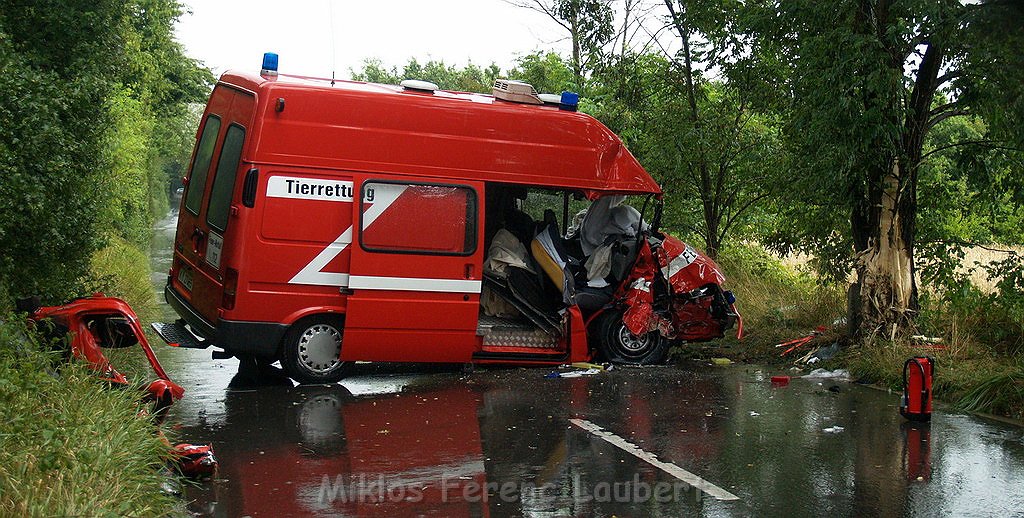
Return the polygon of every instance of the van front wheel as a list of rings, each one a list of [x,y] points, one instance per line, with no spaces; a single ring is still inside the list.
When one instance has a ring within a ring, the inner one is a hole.
[[[623,322],[623,310],[609,310],[597,317],[590,325],[588,331],[591,347],[596,348],[603,358],[607,361],[618,364],[637,365],[649,365],[665,363],[670,343],[656,331],[650,332],[642,336],[633,335]]]
[[[300,320],[291,327],[285,337],[282,345],[281,358],[282,366],[291,378],[302,384],[316,384],[335,383],[343,378],[346,364],[340,360],[343,332],[343,323],[341,318],[323,315],[319,315]]]

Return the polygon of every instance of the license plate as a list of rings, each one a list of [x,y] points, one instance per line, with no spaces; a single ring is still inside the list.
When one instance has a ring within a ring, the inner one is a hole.
[[[179,283],[189,291],[191,292],[193,288],[193,273],[191,269],[183,266],[179,271],[177,277]]]

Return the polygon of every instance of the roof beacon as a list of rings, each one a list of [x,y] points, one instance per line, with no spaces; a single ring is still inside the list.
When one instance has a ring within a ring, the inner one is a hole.
[[[576,112],[577,110],[579,102],[579,95],[573,92],[565,91],[561,95],[561,101],[559,106],[560,110]]]
[[[507,101],[520,103],[542,105],[543,102],[532,85],[521,81],[502,79],[497,79],[494,84],[492,90],[492,94],[495,98]]]
[[[270,52],[266,52],[263,57],[261,76],[268,78],[278,76],[278,54]]]

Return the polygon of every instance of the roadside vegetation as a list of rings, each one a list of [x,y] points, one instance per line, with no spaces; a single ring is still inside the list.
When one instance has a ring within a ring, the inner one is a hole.
[[[1024,312],[1012,293],[1001,293],[999,283],[977,282],[980,277],[964,268],[958,292],[930,292],[923,296],[922,307],[918,320],[919,339],[904,337],[894,340],[884,337],[869,345],[850,340],[846,329],[847,295],[840,284],[821,281],[808,266],[788,264],[757,246],[740,245],[726,249],[719,261],[728,276],[729,287],[739,294],[738,305],[744,317],[746,337],[741,341],[729,336],[722,341],[691,346],[681,351],[681,358],[706,360],[715,357],[723,357],[740,362],[757,362],[786,373],[795,365],[806,371],[814,368],[847,369],[855,379],[898,392],[902,389],[902,368],[905,360],[914,356],[930,356],[936,360],[935,397],[951,408],[1024,419]],[[806,354],[838,342],[844,347],[834,358],[812,365],[797,361]],[[808,335],[820,325],[826,329],[805,345],[786,355],[775,345]]]
[[[176,0],[84,1],[43,0],[32,3],[0,1],[0,87],[6,99],[0,106],[0,308],[0,315],[8,315],[18,297],[40,296],[42,304],[52,305],[98,291],[125,298],[145,320],[152,318],[156,307],[146,255],[153,221],[166,214],[175,183],[182,175],[191,151],[196,119],[188,104],[204,101],[213,82],[211,73],[185,54],[173,37],[174,22],[183,9]],[[18,316],[8,316],[0,329],[0,516],[164,516],[172,513],[176,500],[160,491],[167,447],[154,436],[154,423],[136,416],[136,391],[109,391],[81,365],[55,366],[56,356],[21,328]],[[142,363],[114,360],[126,373],[144,372]]]
[[[7,316],[0,326],[0,516],[165,516],[175,511],[176,499],[160,489],[168,480],[164,472],[168,448],[155,434],[155,426],[149,418],[137,415],[139,393],[129,390],[109,390],[82,364],[64,363],[63,354],[42,342],[15,317]]]
[[[1024,259],[1024,54],[1024,11],[1019,2],[846,1],[509,0],[564,30],[567,55],[536,47],[521,56],[513,68],[412,60],[399,67],[371,59],[351,74],[354,79],[390,83],[410,78],[430,80],[447,89],[486,92],[498,76],[528,81],[541,92],[579,91],[582,108],[618,133],[665,190],[664,228],[708,252],[722,264],[745,318],[747,340],[716,343],[711,353],[744,360],[788,364],[773,345],[826,328],[808,347],[839,342],[844,350],[821,366],[850,368],[856,376],[883,386],[898,386],[904,359],[926,353],[938,358],[936,397],[962,408],[1020,417],[1024,406]],[[37,295],[48,305],[96,291],[124,297],[146,321],[156,314],[145,256],[152,223],[164,214],[189,158],[197,116],[189,104],[204,102],[214,78],[173,40],[173,25],[183,8],[176,0],[78,1],[0,2],[0,208],[0,314],[18,297]],[[147,423],[136,418],[129,393],[102,391],[79,367],[68,367],[54,377],[49,358],[9,320],[2,328],[0,355],[2,515],[162,515],[171,509],[154,482],[161,459]],[[977,269],[967,253],[980,248],[1009,250]],[[796,254],[807,259],[794,267],[778,260]]]

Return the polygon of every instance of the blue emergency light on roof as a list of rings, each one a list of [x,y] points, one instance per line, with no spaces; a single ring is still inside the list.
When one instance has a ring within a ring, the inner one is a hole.
[[[576,92],[562,91],[559,109],[567,111],[576,111],[579,103],[579,96]]]
[[[261,75],[266,76],[276,76],[278,73],[278,54],[270,52],[265,52],[263,58]]]

